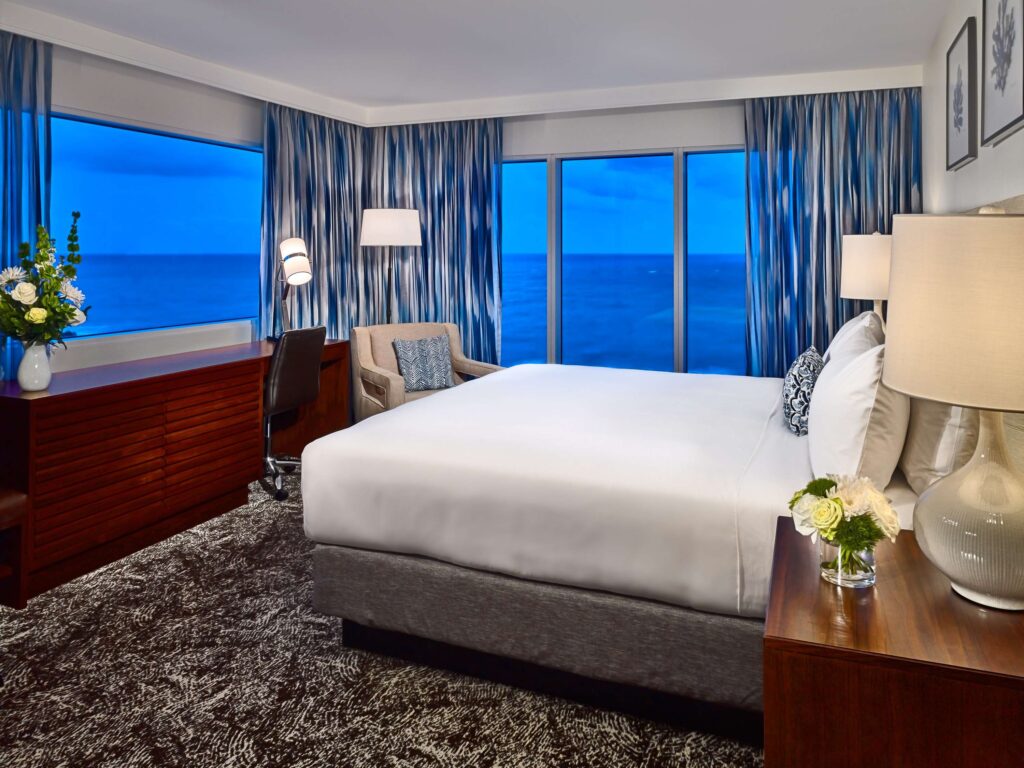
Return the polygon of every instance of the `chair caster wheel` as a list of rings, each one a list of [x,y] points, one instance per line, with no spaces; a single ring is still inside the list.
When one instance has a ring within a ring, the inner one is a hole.
[[[281,468],[285,474],[290,475],[294,473],[296,469],[296,467],[292,466],[285,466]]]
[[[289,499],[289,491],[283,489],[275,491],[274,495],[274,499],[278,501],[283,501]]]

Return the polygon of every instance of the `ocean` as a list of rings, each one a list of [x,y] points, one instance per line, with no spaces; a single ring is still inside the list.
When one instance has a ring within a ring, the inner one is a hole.
[[[259,254],[193,254],[133,255],[84,253],[78,281],[91,308],[88,322],[76,331],[82,337],[257,317]],[[562,295],[563,361],[567,363],[656,370],[673,370],[673,263],[672,254],[564,254]],[[745,259],[743,254],[693,254],[689,255],[686,304],[687,370],[694,372],[745,373]],[[546,254],[507,253],[503,255],[502,365],[546,361]]]
[[[673,371],[673,254],[564,254],[562,261],[562,346],[564,363]],[[746,279],[745,254],[690,254],[687,261],[686,330],[687,370],[691,372],[744,374],[746,367]],[[541,253],[503,253],[502,365],[546,361],[546,255]]]
[[[259,254],[167,254],[155,255],[99,254],[85,252],[76,282],[86,295],[86,305],[91,306],[88,321],[76,330],[79,337],[251,318],[258,314],[259,272]]]

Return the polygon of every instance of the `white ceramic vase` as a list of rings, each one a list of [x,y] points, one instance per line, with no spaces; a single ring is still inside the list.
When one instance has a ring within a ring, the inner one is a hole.
[[[50,383],[52,378],[49,356],[48,346],[44,344],[25,344],[24,349],[24,354],[18,369],[17,377],[19,385],[23,391],[31,392],[46,390]]]

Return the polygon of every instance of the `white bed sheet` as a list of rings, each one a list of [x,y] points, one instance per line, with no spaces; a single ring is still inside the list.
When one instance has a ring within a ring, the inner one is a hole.
[[[781,379],[688,375],[566,366],[526,365],[512,368],[405,405],[309,444],[304,453],[302,479],[306,535],[317,542],[416,555],[519,577],[653,599],[706,611],[745,616],[764,616],[775,524],[791,494],[812,476],[805,439],[788,432],[781,417]]]

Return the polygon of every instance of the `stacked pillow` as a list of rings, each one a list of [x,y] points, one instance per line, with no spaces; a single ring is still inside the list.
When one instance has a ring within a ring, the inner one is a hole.
[[[975,410],[911,397],[910,423],[905,447],[899,465],[911,488],[919,495],[935,482],[963,466],[972,457],[977,443],[979,427],[979,412]]]
[[[842,327],[826,351],[824,367],[815,385],[808,415],[809,448],[811,464],[815,475],[840,474],[869,477],[879,489],[888,486],[899,462],[906,437],[910,414],[909,398],[886,387],[881,381],[884,358],[884,334],[880,320],[874,312],[865,312]]]
[[[813,347],[800,356],[787,375],[784,387],[784,414],[789,428],[797,434],[807,434],[812,469],[815,475],[844,474],[869,477],[880,490],[888,487],[898,466],[914,491],[920,495],[933,483],[964,465],[971,457],[977,442],[979,416],[977,411],[909,397],[888,388],[881,381],[884,359],[884,331],[879,317],[873,312],[866,312],[843,325],[817,365]]]

